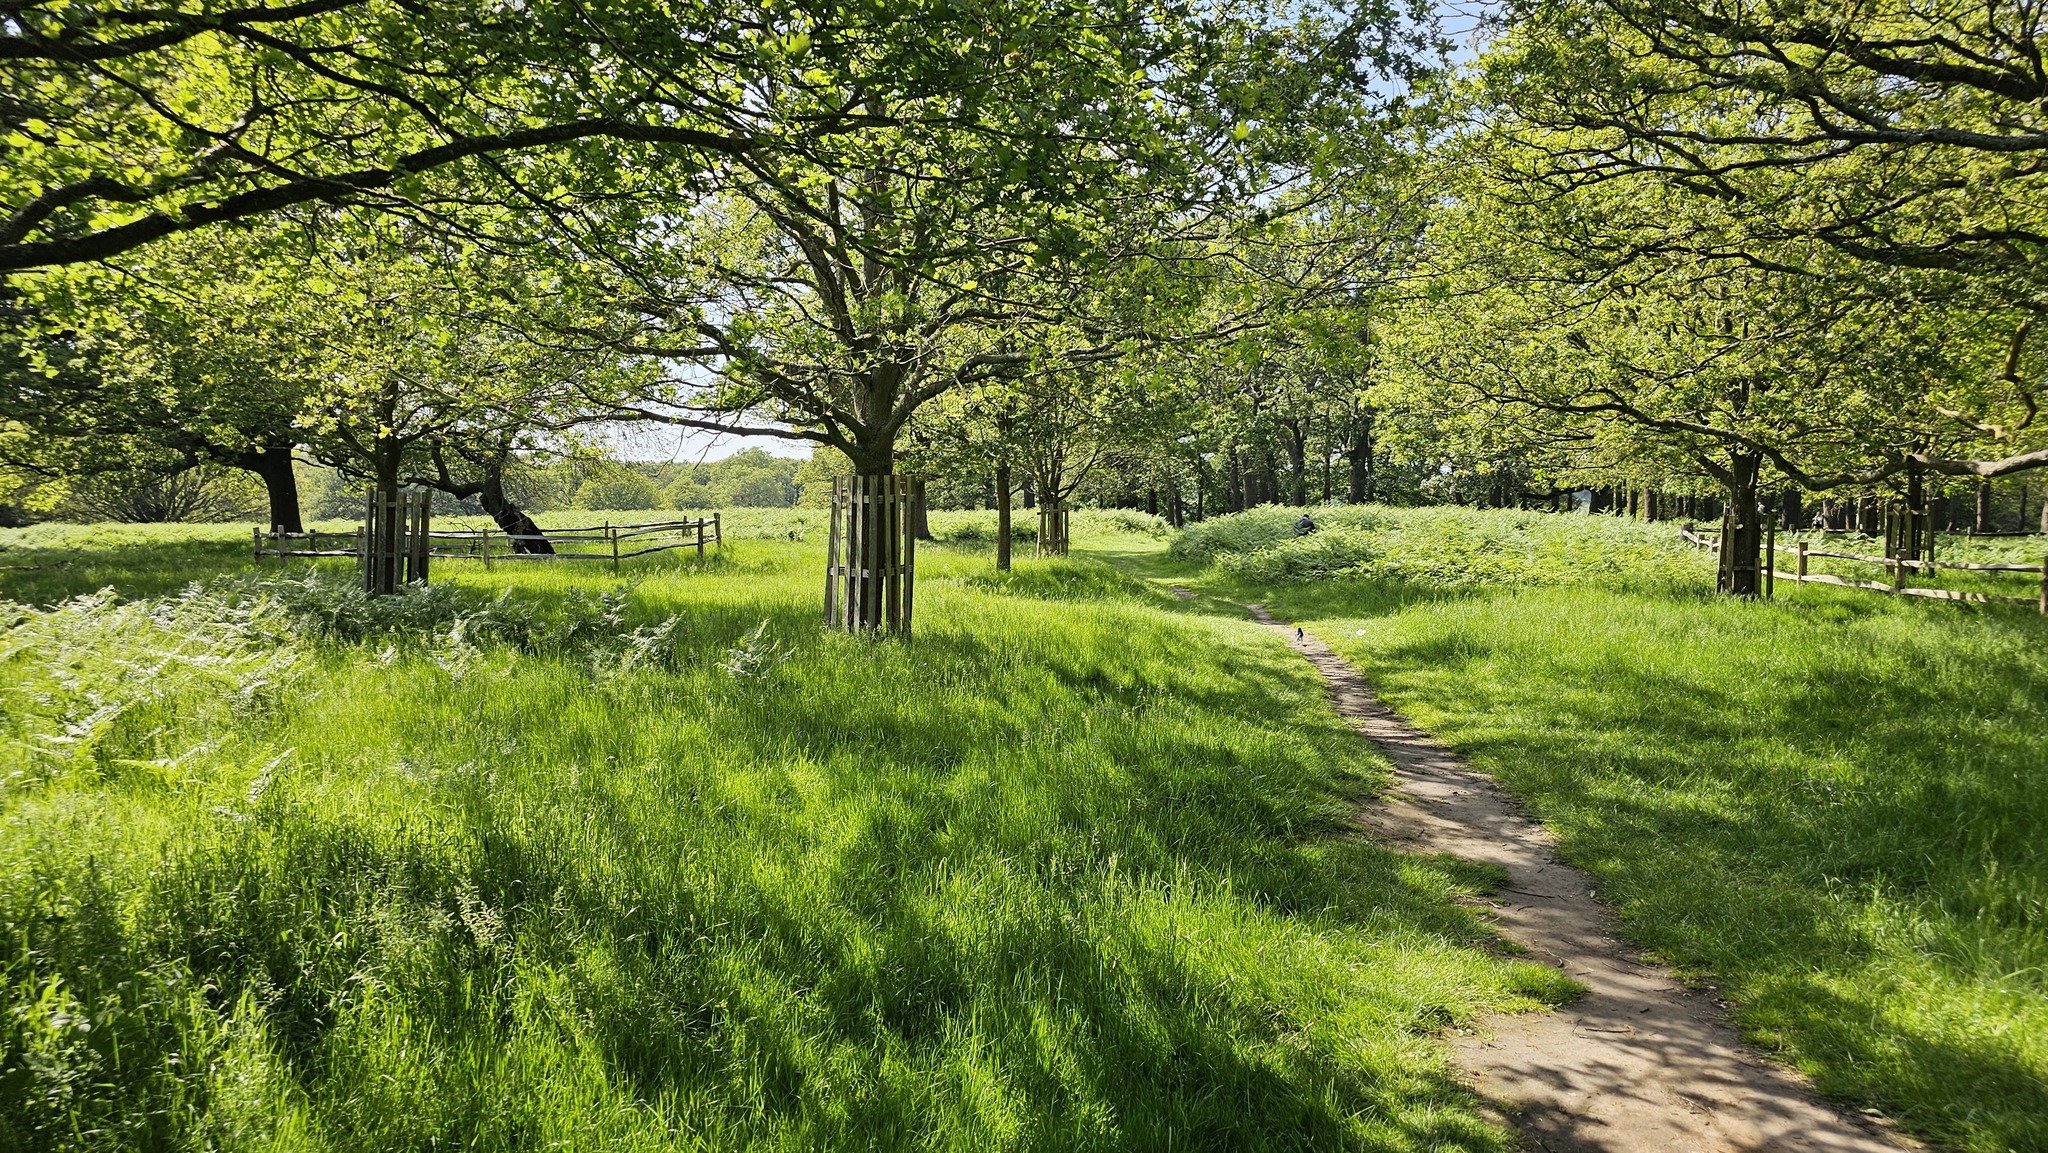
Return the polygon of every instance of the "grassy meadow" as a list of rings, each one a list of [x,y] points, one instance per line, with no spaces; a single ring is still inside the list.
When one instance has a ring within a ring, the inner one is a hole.
[[[251,565],[245,529],[24,529],[0,541],[0,592],[11,598],[0,685],[8,736],[0,770],[0,1146],[9,1149],[1249,1149],[1500,1150],[1512,1144],[1453,1078],[1436,1035],[1482,1009],[1530,1009],[1573,992],[1555,972],[1505,956],[1461,902],[1495,881],[1479,869],[1385,852],[1349,832],[1347,812],[1383,780],[1384,765],[1328,712],[1310,669],[1249,624],[1195,611],[1097,561],[1030,562],[996,575],[981,545],[922,551],[918,636],[908,643],[830,636],[817,627],[822,543],[793,513],[762,514],[705,563],[679,553],[609,567],[441,565],[431,590],[372,602],[351,591],[348,566]],[[1161,555],[1162,541],[1109,518],[1082,526],[1131,555]]]
[[[1173,543],[1174,557],[1137,552],[1120,560],[1144,576],[1197,588],[1211,605],[1261,598],[1279,615],[1300,620],[1364,669],[1385,698],[1523,796],[1620,911],[1631,938],[1720,989],[1750,1037],[1810,1073],[1835,1098],[1881,1111],[1943,1144],[1975,1151],[2048,1150],[2048,762],[2048,621],[2027,608],[1946,604],[1780,582],[1774,602],[1748,603],[1711,596],[1711,561],[1677,541],[1674,527],[1625,520],[1447,509],[1334,511],[1335,529],[1296,540],[1290,510],[1266,509],[1198,526]],[[2035,549],[2025,542],[1982,542],[1976,552]]]

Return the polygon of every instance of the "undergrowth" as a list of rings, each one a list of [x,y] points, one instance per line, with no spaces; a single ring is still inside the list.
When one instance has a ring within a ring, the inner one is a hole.
[[[2040,836],[2048,806],[2048,622],[2030,609],[1917,601],[1780,581],[1769,603],[1703,595],[1708,561],[1668,549],[1651,529],[1615,518],[1438,510],[1372,510],[1319,518],[1358,534],[1374,561],[1317,571],[1284,562],[1326,546],[1280,538],[1294,510],[1266,511],[1204,523],[1180,538],[1183,556],[1218,558],[1214,569],[1171,577],[1305,623],[1366,672],[1380,695],[1521,795],[1619,910],[1630,937],[1718,987],[1750,1038],[1810,1073],[1828,1095],[1888,1114],[1916,1133],[1973,1152],[2048,1149],[2048,852]],[[1523,567],[1482,566],[1439,576],[1448,540],[1570,538],[1577,546],[1503,549]],[[1638,558],[1618,572],[1572,559],[1611,552]],[[1984,541],[1969,556],[2012,546]]]
[[[422,592],[372,601],[327,576],[215,580],[167,597],[90,596],[44,609],[9,606],[0,688],[9,735],[0,756],[0,1147],[11,1149],[1250,1149],[1499,1150],[1509,1143],[1453,1078],[1434,1033],[1485,1008],[1518,1008],[1571,993],[1555,970],[1498,957],[1462,900],[1494,880],[1454,862],[1406,858],[1345,835],[1349,810],[1385,769],[1326,709],[1314,675],[1247,625],[1170,615],[1100,564],[1033,561],[994,581],[981,560],[940,549],[921,561],[917,638],[876,643],[818,629],[816,546],[752,539],[715,564],[649,570],[626,580],[560,567],[461,571]]]
[[[1676,526],[1608,517],[1569,518],[1527,511],[1356,506],[1309,509],[1267,506],[1191,525],[1172,540],[1171,555],[1186,561],[1215,564],[1224,574],[1249,583],[1337,580],[1394,580],[1445,589],[1500,585],[1548,586],[1584,584],[1696,587],[1712,578],[1711,563],[1678,537]],[[1317,521],[1317,531],[1300,535],[1295,524],[1305,510]]]

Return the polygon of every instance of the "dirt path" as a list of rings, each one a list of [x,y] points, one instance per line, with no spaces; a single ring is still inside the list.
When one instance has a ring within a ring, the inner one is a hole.
[[[1710,992],[1687,990],[1663,968],[1633,959],[1616,938],[1615,916],[1595,898],[1591,877],[1557,860],[1551,838],[1487,777],[1469,768],[1376,700],[1358,671],[1318,640],[1274,620],[1261,606],[1251,605],[1255,618],[1284,635],[1322,673],[1337,711],[1392,759],[1397,782],[1385,799],[1361,814],[1360,823],[1379,836],[1419,853],[1447,853],[1504,867],[1511,878],[1491,903],[1490,922],[1536,960],[1558,965],[1589,989],[1587,996],[1555,1012],[1489,1016],[1478,1031],[1454,1036],[1453,1047],[1472,1084],[1539,1150],[1632,1153],[1655,1150],[1895,1153],[1918,1147],[1861,1116],[1847,1115],[1819,1101],[1802,1077],[1747,1050]]]

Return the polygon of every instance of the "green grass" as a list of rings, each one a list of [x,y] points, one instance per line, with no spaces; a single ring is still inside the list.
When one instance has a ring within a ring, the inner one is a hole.
[[[1504,957],[1460,902],[1496,880],[1468,865],[1387,853],[1351,833],[1346,814],[1384,779],[1384,765],[1329,713],[1310,669],[1251,625],[1199,615],[1094,561],[1030,562],[999,578],[980,553],[945,547],[922,553],[917,639],[875,642],[825,634],[817,626],[821,542],[738,534],[723,553],[601,568],[445,566],[434,591],[376,604],[348,592],[348,574],[237,577],[166,596],[192,579],[245,566],[233,527],[8,542],[79,555],[70,570],[8,572],[11,596],[44,601],[104,578],[115,592],[41,608],[10,607],[0,685],[9,737],[0,767],[0,1147],[12,1149],[1503,1149],[1511,1143],[1452,1079],[1436,1033],[1484,1008],[1526,1008],[1572,991],[1555,971]],[[1154,538],[1111,524],[1129,551]]]
[[[1750,1037],[1813,1075],[1825,1093],[1891,1114],[1914,1131],[1968,1150],[2048,1150],[2048,770],[2048,622],[2027,609],[1964,606],[1781,583],[1771,604],[1712,597],[1709,562],[1696,556],[1692,580],[1629,583],[1598,572],[1563,582],[1554,558],[1534,554],[1481,580],[1248,579],[1246,563],[1199,573],[1154,561],[1149,580],[1198,585],[1207,596],[1265,600],[1278,615],[1301,620],[1363,668],[1388,700],[1525,798],[1620,911],[1630,937],[1719,987]],[[1401,514],[1410,553],[1441,556],[1473,537],[1512,535],[1520,515],[1421,509]],[[1614,525],[1560,516],[1549,528],[1598,539]],[[1255,525],[1204,530],[1256,552]]]
[[[1972,538],[1960,535],[1940,534],[1934,556],[1938,562],[1955,563],[2043,565],[2048,553],[2048,537]],[[2042,579],[2039,573],[2002,573],[1939,569],[1909,571],[1906,575],[1907,586],[1979,593],[2038,601]],[[1777,568],[1787,572],[1796,571],[1796,545],[1803,540],[1814,550],[1880,558],[1884,553],[1884,540],[1853,533],[1807,531],[1778,538]],[[1887,565],[1825,557],[1810,557],[1808,572],[1825,573],[1855,580],[1889,583],[1892,575]]]

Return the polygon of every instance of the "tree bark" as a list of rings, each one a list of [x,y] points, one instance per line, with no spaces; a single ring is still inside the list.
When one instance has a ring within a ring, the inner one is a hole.
[[[1374,460],[1373,417],[1366,413],[1353,428],[1352,444],[1348,453],[1350,468],[1349,488],[1346,503],[1357,504],[1369,503],[1373,498],[1374,479]]]
[[[1305,507],[1307,502],[1306,434],[1301,421],[1295,420],[1282,423],[1291,481],[1291,504],[1295,507]]]
[[[912,530],[915,538],[921,541],[931,541],[935,539],[929,526],[928,505],[925,486],[922,480],[914,483],[914,496],[911,509]]]
[[[1762,593],[1761,558],[1764,530],[1764,518],[1759,507],[1758,484],[1762,460],[1760,454],[1733,454],[1727,472],[1720,478],[1727,492],[1727,506],[1724,513],[1717,587],[1722,593],[1753,598]]]
[[[1991,502],[1991,489],[1988,481],[1980,480],[1976,486],[1973,531],[1977,533],[1984,533],[1990,531]]]
[[[378,506],[378,514],[364,530],[371,535],[368,544],[368,568],[364,575],[366,591],[374,596],[396,594],[400,582],[402,527],[391,506],[396,502],[401,490],[400,475],[402,444],[390,437],[379,437],[372,445],[372,496]]]
[[[543,529],[508,496],[503,486],[503,472],[507,449],[494,452],[456,449],[457,454],[477,469],[480,479],[473,481],[457,481],[438,450],[433,455],[437,473],[431,478],[415,477],[413,482],[435,489],[459,500],[474,498],[506,535],[515,553],[553,556],[555,550],[547,540]]]
[[[1902,526],[1900,556],[1910,560],[1922,560],[1926,547],[1930,544],[1932,517],[1927,498],[1922,470],[1916,466],[1909,466],[1905,504],[1905,520]]]
[[[304,531],[293,457],[293,445],[285,444],[242,453],[234,461],[235,465],[257,475],[264,485],[268,502],[270,523],[274,531],[300,533]]]
[[[996,566],[998,570],[1009,570],[1012,566],[1012,546],[1011,541],[1012,523],[1011,502],[1012,482],[1010,465],[1006,462],[999,465],[995,472],[995,483],[997,518]]]
[[[516,553],[539,555],[552,555],[556,552],[539,525],[505,494],[502,481],[502,465],[494,462],[483,466],[483,477],[477,496],[482,508],[508,536]]]

